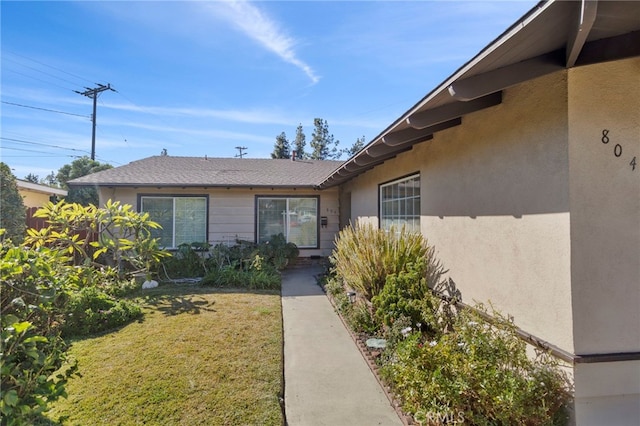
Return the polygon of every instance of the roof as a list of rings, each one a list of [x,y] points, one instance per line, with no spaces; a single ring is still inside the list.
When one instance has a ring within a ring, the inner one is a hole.
[[[69,186],[85,186],[89,185],[113,187],[117,186],[156,187],[280,187],[294,188],[307,187],[314,188],[329,174],[343,163],[339,161],[319,160],[261,159],[217,158],[199,157],[181,157],[180,156],[154,156],[132,162],[126,165],[98,172],[69,181]]]
[[[68,193],[66,190],[59,188],[52,187],[27,181],[16,179],[16,183],[19,190],[34,192],[50,195],[66,196]]]
[[[502,89],[563,69],[624,58],[640,56],[640,1],[588,0],[550,0],[540,2],[495,40],[417,103],[371,141],[361,150],[336,169],[320,183],[321,189],[341,184],[401,153],[411,149],[415,144],[431,139],[434,133],[461,124],[464,115],[502,103]]]

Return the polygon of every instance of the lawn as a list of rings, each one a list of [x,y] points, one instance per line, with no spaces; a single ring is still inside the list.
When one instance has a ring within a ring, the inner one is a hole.
[[[67,386],[68,398],[56,402],[47,414],[48,418],[66,425],[282,425],[284,421],[279,400],[283,392],[282,364],[282,330],[280,296],[278,292],[223,291],[196,287],[161,287],[144,294],[145,315],[143,320],[111,333],[74,342],[70,353],[78,360],[81,377],[72,379]]]

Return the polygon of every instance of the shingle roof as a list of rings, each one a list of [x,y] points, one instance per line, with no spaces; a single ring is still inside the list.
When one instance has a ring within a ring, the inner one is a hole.
[[[126,165],[102,171],[69,181],[68,185],[75,186],[95,185],[103,186],[198,186],[243,187],[314,187],[341,165],[343,161],[315,160],[260,159],[218,158],[162,156],[154,156],[129,163]]]

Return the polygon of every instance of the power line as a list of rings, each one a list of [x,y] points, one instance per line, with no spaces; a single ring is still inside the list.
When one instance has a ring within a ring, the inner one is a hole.
[[[53,66],[49,65],[45,63],[15,52],[8,50],[5,49],[5,52],[7,52],[19,57],[26,59],[44,66],[55,70],[76,78],[77,78],[86,82],[93,83],[93,82],[81,76],[74,74]],[[13,61],[17,63],[19,62]],[[55,77],[58,78],[60,77]]]
[[[29,152],[41,154],[43,154],[42,151],[32,150],[22,148],[18,148],[8,147],[3,146],[1,149],[13,150],[14,151]],[[58,155],[52,155],[50,156],[64,157],[81,158],[82,156],[70,154],[60,154]]]
[[[38,107],[21,104],[11,102],[3,101],[2,102],[2,103],[15,106],[33,109],[57,113],[86,118],[92,118],[89,116],[72,113],[61,111],[49,109]]]
[[[9,58],[4,58],[7,60],[16,64],[34,71],[48,76],[73,85],[77,85],[77,83],[61,77],[55,75],[44,71],[39,69],[19,62],[11,59]]]
[[[73,148],[66,147],[55,145],[21,139],[2,137],[0,137],[1,140],[5,140],[10,142],[26,144],[46,147],[74,151],[87,153],[88,155],[89,151]],[[11,148],[6,148],[9,149]]]
[[[38,81],[64,89],[64,90],[73,91],[73,89],[56,84],[52,82],[48,81],[29,75],[11,69],[7,69],[7,71],[8,71],[21,75],[25,77],[31,78]]]

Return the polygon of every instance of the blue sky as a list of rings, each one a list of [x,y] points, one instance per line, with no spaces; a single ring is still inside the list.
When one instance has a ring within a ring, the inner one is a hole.
[[[32,172],[42,178],[78,157],[90,154],[92,100],[77,93],[108,82],[118,92],[106,91],[99,96],[97,106],[96,159],[116,166],[167,151],[169,155],[186,156],[235,157],[238,145],[245,147],[246,158],[269,158],[277,135],[283,132],[293,141],[298,123],[303,125],[309,146],[315,116],[327,120],[330,131],[344,149],[364,135],[367,143],[528,11],[538,1],[475,1],[260,1],[220,1],[60,2],[2,1],[0,5],[1,27],[1,99],[0,156],[19,179]]]

